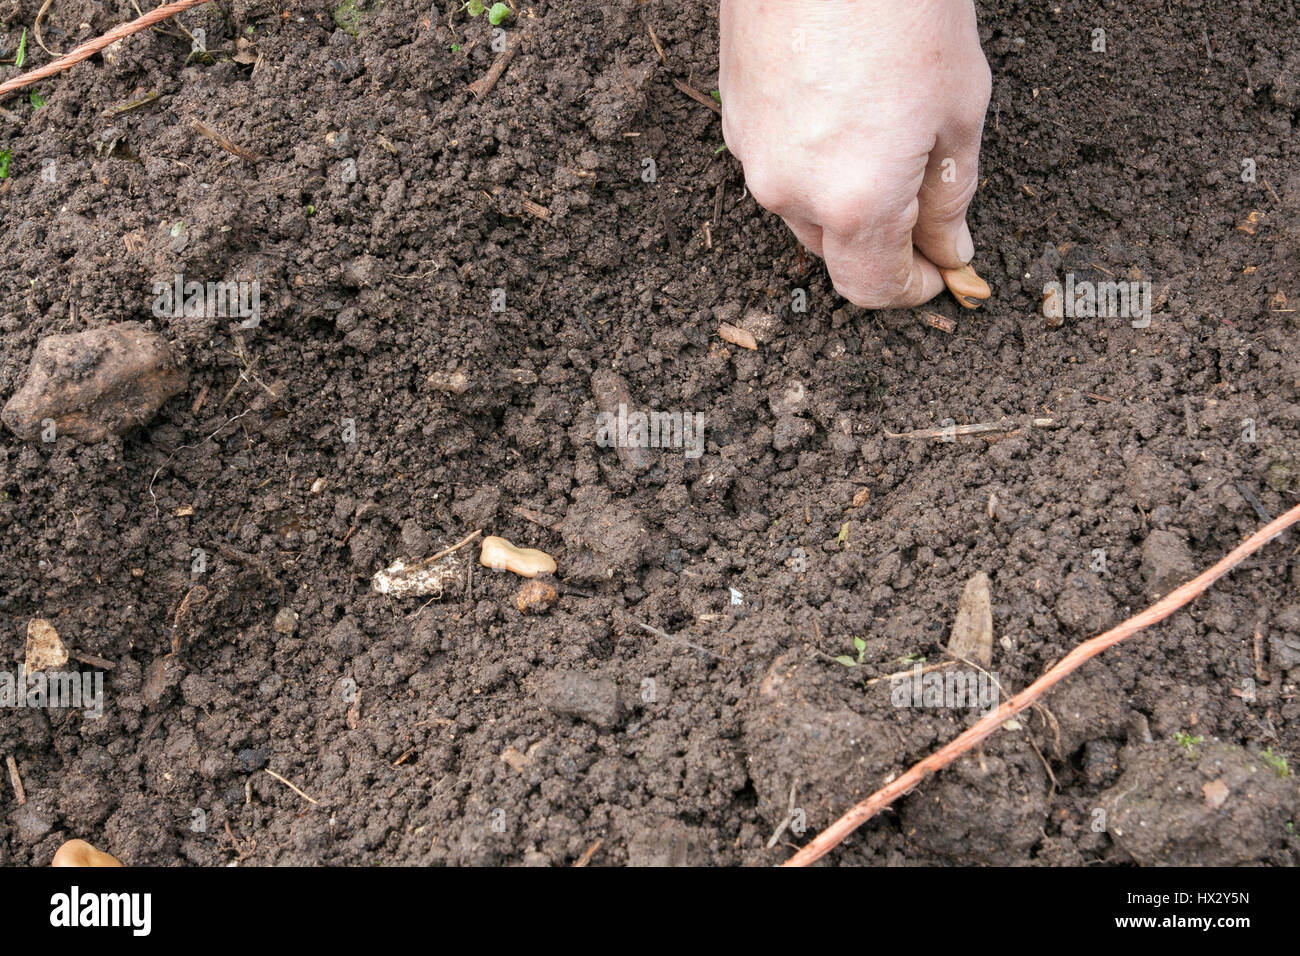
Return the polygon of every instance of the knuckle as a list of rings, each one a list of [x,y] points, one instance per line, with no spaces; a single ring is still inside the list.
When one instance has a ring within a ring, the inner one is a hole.
[[[979,75],[977,89],[978,95],[978,101],[981,105],[981,116],[991,100],[992,84],[992,73],[991,68],[987,60],[984,60]]]
[[[873,188],[858,186],[839,188],[825,193],[819,197],[819,220],[824,229],[836,235],[850,236],[875,228],[891,216],[889,198]]]
[[[910,269],[874,268],[869,266],[855,275],[848,275],[841,269],[829,269],[833,287],[837,293],[860,307],[875,309],[892,307],[902,301],[908,288],[911,276]]]
[[[778,165],[759,160],[745,164],[745,183],[750,193],[758,204],[779,215],[784,215],[792,210],[798,193]]]

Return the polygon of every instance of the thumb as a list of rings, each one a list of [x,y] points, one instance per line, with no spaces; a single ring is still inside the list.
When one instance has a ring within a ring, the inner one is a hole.
[[[972,144],[963,144],[958,148],[945,149],[942,139],[930,155],[919,197],[919,215],[913,230],[913,243],[930,261],[941,268],[959,268],[973,259],[975,248],[965,216],[978,185],[978,139]]]

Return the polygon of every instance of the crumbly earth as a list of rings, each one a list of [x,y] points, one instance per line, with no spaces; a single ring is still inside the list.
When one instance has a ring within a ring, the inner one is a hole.
[[[39,338],[132,320],[164,334],[189,381],[147,426],[94,445],[0,437],[0,648],[12,672],[32,617],[50,619],[82,669],[106,662],[103,715],[24,709],[0,711],[0,752],[16,761],[27,803],[0,783],[0,863],[46,865],[63,839],[81,837],[130,864],[776,864],[829,820],[975,720],[968,707],[895,707],[883,675],[941,657],[965,581],[982,570],[992,579],[995,675],[1007,693],[1023,687],[1077,643],[1123,618],[1297,501],[1300,459],[1300,25],[1293,0],[1225,4],[980,2],[981,31],[995,77],[972,225],[992,299],[971,314],[946,297],[921,310],[866,312],[845,304],[776,218],[754,205],[712,110],[679,91],[716,87],[716,6],[710,2],[525,3],[504,27],[521,45],[492,92],[468,91],[496,59],[488,24],[415,0],[209,4],[85,63],[3,104],[0,399],[19,390]],[[1148,781],[1142,819],[1200,835],[1220,832],[1195,816],[1229,810],[1251,862],[1295,865],[1300,850],[1275,784],[1190,803],[1134,753],[1179,738],[1300,756],[1300,569],[1294,531],[1269,545],[1191,607],[1086,665],[1018,722],[844,842],[827,864],[1089,864],[1170,858],[1158,833],[1126,851],[1094,821],[1116,782]],[[374,594],[370,576],[399,558],[422,560],[478,529],[555,556],[557,602],[536,615],[515,608],[520,579],[484,568],[436,602]],[[620,376],[637,407],[704,415],[703,454],[660,448],[646,461],[597,445],[594,382]],[[1121,318],[1043,318],[1043,285],[1064,276],[1150,280],[1157,305],[1149,328]],[[155,310],[155,284],[258,280],[261,321]],[[44,43],[60,52],[135,15],[126,1],[59,0],[42,20]],[[8,0],[0,11],[0,47],[11,57],[40,0]],[[902,431],[995,421],[1007,430],[944,441],[891,437]],[[717,338],[721,321],[757,330],[753,352]],[[195,119],[258,159],[241,158],[196,130]],[[956,320],[952,335],[921,323],[925,310]],[[28,31],[28,64],[48,62]],[[181,28],[206,31],[207,57]]]

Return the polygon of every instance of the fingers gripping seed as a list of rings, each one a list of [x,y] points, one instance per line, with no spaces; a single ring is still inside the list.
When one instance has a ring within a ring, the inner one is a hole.
[[[969,264],[957,269],[940,269],[944,282],[960,304],[969,309],[976,308],[991,295],[991,287],[975,271]]]
[[[74,839],[64,843],[56,852],[51,863],[51,867],[122,867],[122,863],[110,854],[98,850],[88,843],[79,839]]]
[[[540,574],[553,574],[557,567],[554,559],[540,550],[528,548],[517,548],[505,539],[495,536],[488,536],[483,539],[480,557],[480,565],[498,570],[508,570],[519,575],[532,578]]]

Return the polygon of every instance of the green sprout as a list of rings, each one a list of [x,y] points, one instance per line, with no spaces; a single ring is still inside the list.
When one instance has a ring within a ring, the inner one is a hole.
[[[1263,756],[1265,760],[1280,776],[1285,778],[1289,776],[1289,768],[1285,756],[1273,753],[1271,747],[1267,747],[1263,752]]]
[[[714,150],[713,155],[716,156],[729,149],[725,143]]]
[[[332,17],[336,26],[354,37],[359,35],[364,12],[363,0],[343,0],[333,12]]]
[[[849,533],[850,522],[845,522],[841,527],[837,537],[837,542],[842,546],[847,540]]]
[[[471,18],[476,18],[486,13],[489,21],[493,26],[498,26],[512,15],[513,11],[506,3],[496,2],[490,8],[481,0],[468,0],[461,9],[468,13]]]
[[[310,204],[305,207],[305,215],[309,217],[315,214],[316,210],[314,205]]]
[[[710,94],[713,99],[719,103],[721,103],[721,97],[720,90],[714,89],[716,90],[712,90]]]
[[[21,36],[14,63],[16,69],[21,69],[25,60],[26,42],[27,28],[24,27]]]
[[[37,90],[33,89],[29,95],[29,100],[34,110],[38,110],[46,105],[46,100],[41,96]]]
[[[9,149],[4,149],[0,151],[0,180],[8,178],[10,165],[12,158],[12,151]]]
[[[910,665],[916,663],[924,663],[926,659],[926,655],[917,653],[900,658],[899,661],[902,665]]]
[[[1189,754],[1195,756],[1194,747],[1204,742],[1203,736],[1193,736],[1184,731],[1180,731],[1175,734],[1175,740],[1179,746],[1183,747]]]
[[[835,658],[836,662],[850,668],[858,666],[862,664],[865,656],[866,647],[866,643],[864,639],[860,637],[853,637],[854,648],[858,651],[856,661],[852,656],[844,655]]]
[[[450,49],[452,53],[460,52],[461,48],[461,44],[457,43],[452,43]]]

